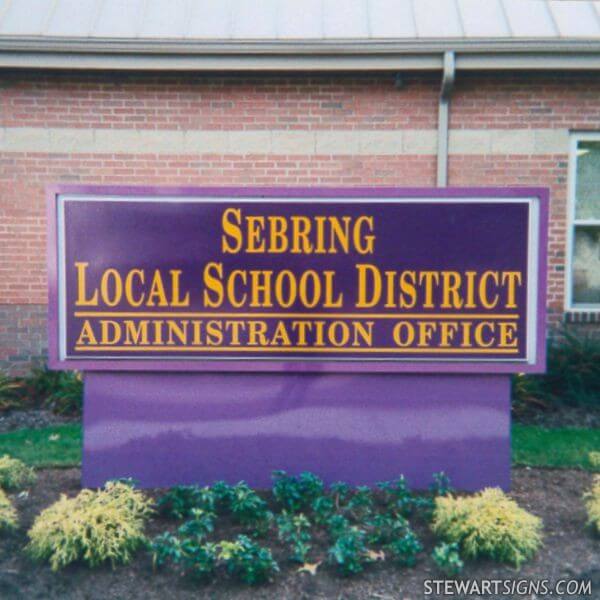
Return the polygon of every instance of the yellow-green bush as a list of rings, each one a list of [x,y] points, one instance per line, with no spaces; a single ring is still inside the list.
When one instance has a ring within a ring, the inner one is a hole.
[[[0,487],[7,489],[21,489],[34,484],[37,478],[34,470],[18,459],[13,458],[8,455],[4,455],[0,457]]]
[[[145,497],[143,493],[122,482],[109,482],[102,490],[83,490],[75,498],[68,498],[63,494],[58,501],[40,513],[28,533],[30,540],[27,549],[32,557],[39,560],[48,560],[53,570],[57,570],[79,559],[92,567],[109,560],[113,566],[118,563],[126,563],[132,558],[134,551],[145,542],[144,528],[147,517],[152,513],[151,500]]]
[[[541,545],[541,534],[542,524],[540,519],[521,508],[498,488],[488,488],[473,496],[457,498],[450,496],[436,498],[432,529],[439,537],[450,543],[458,543],[464,557],[472,559],[480,557],[487,557],[497,561],[511,563],[519,567],[521,563],[533,556]]]
[[[590,465],[594,471],[600,471],[600,452],[596,451],[593,451],[588,453],[588,461]]]
[[[588,524],[593,527],[594,531],[598,534],[600,534],[600,477],[596,477],[591,491],[584,496],[588,517]]]
[[[4,491],[0,488],[0,529],[14,529],[17,525],[17,512],[9,498]]]

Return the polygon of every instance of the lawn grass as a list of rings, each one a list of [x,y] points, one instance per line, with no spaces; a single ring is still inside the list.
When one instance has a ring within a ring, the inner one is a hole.
[[[81,445],[82,437],[80,424],[66,424],[37,429],[22,429],[0,434],[0,455],[7,454],[20,459],[33,467],[63,467],[78,466],[81,461]]]
[[[515,424],[512,429],[512,456],[514,465],[525,466],[592,469],[587,458],[590,451],[600,451],[600,430],[568,428],[556,429],[544,429],[540,427]],[[0,435],[0,455],[7,453],[22,460],[35,467],[59,467],[78,466],[81,461],[81,426],[77,424],[67,424],[38,429],[22,429]]]
[[[512,459],[514,465],[519,465],[545,467],[592,469],[588,457],[589,453],[593,451],[600,452],[600,429],[567,428],[547,429],[536,426],[528,426],[515,424],[512,428]]]

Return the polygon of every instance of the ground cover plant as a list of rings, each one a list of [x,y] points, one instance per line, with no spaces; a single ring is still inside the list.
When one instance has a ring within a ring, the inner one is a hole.
[[[439,569],[446,577],[453,578],[457,577],[462,571],[464,567],[464,563],[460,556],[460,546],[456,543],[449,544],[447,543],[441,543],[434,548],[432,555],[434,561]]]
[[[329,564],[339,575],[348,576],[360,573],[370,564],[387,558],[399,566],[414,566],[422,547],[405,517],[400,514],[408,506],[413,514],[423,506],[411,492],[403,478],[381,484],[378,499],[371,488],[364,486],[353,488],[339,481],[326,489],[321,479],[309,472],[295,476],[277,470],[273,475],[273,501],[278,514],[274,515],[267,502],[242,481],[233,486],[218,481],[212,487],[177,486],[167,491],[157,502],[158,510],[169,518],[184,521],[175,532],[163,532],[150,541],[149,548],[154,568],[170,566],[182,574],[206,581],[221,571],[245,583],[254,584],[269,580],[279,569],[269,549],[258,544],[251,538],[263,535],[270,529],[275,529],[278,541],[286,548],[286,559],[301,565],[301,569],[312,572],[322,564]],[[219,538],[217,514],[247,530],[233,541]],[[432,498],[448,486],[447,478],[438,474],[426,506],[432,505]],[[321,543],[318,551],[313,541],[318,539]]]
[[[157,571],[171,570],[203,585],[226,578],[252,585],[271,581],[283,566],[296,564],[299,571],[311,574],[324,569],[345,579],[382,565],[404,570],[417,566],[424,560],[432,560],[444,576],[455,577],[464,569],[464,562],[486,557],[519,565],[533,556],[535,550],[502,551],[484,546],[485,528],[482,524],[476,536],[480,544],[475,552],[467,544],[442,535],[435,527],[436,507],[441,500],[455,500],[450,482],[443,473],[435,474],[428,493],[414,494],[403,477],[381,483],[373,488],[361,486],[354,488],[341,481],[326,487],[320,478],[310,473],[291,475],[281,471],[274,473],[272,497],[258,493],[242,481],[235,485],[217,481],[213,486],[177,486],[158,496],[157,511],[176,527],[160,533],[147,543],[142,530],[136,542],[125,548],[123,555],[104,549],[105,553],[85,552],[81,543],[77,552],[71,551],[78,543],[57,542],[54,549],[42,551],[31,538],[28,548],[29,555],[49,562],[54,570],[74,562],[82,562],[91,566],[104,562],[112,563],[127,562],[145,544]],[[64,441],[78,442],[80,431],[75,424],[28,432],[33,438],[18,432],[0,435],[0,445],[18,440],[21,448],[32,457],[37,453],[31,451],[32,441],[50,449],[68,432]],[[576,437],[570,433],[518,426],[517,430],[531,432],[544,437],[543,443],[534,438],[533,450],[541,455],[548,436],[566,440],[565,445],[575,447]],[[427,546],[422,539],[422,528],[434,518],[434,530],[444,541],[424,554]],[[596,450],[583,452],[579,448],[572,456],[584,469],[597,469]],[[584,447],[598,448],[591,430],[588,447],[584,431]],[[63,518],[73,513],[70,507],[62,511]],[[518,433],[517,440],[524,438]]]
[[[157,503],[157,509],[163,514],[171,518],[178,519],[186,518],[191,515],[194,509],[201,509],[211,511],[215,510],[216,497],[214,492],[210,487],[186,486],[182,485],[172,487],[168,492],[161,497]]]
[[[328,561],[335,566],[340,574],[344,576],[353,575],[357,574],[363,571],[367,565],[375,560],[374,553],[371,552],[366,542],[366,532],[362,529],[356,526],[343,527],[334,537],[333,543],[328,550]]]
[[[18,512],[18,527],[0,533],[0,596],[17,600],[29,598],[87,598],[97,600],[109,597],[154,600],[173,597],[184,600],[200,597],[228,600],[260,597],[266,600],[277,600],[306,597],[339,598],[419,598],[423,596],[423,579],[447,577],[431,554],[442,542],[432,533],[426,512],[419,509],[405,519],[424,549],[417,554],[415,567],[401,566],[386,547],[389,537],[383,525],[376,531],[377,517],[384,517],[389,523],[398,517],[387,512],[383,492],[373,487],[374,513],[360,523],[344,510],[353,492],[350,485],[347,498],[330,518],[340,531],[345,527],[357,527],[367,534],[363,572],[346,576],[328,557],[328,551],[334,544],[327,524],[317,525],[312,508],[293,514],[306,516],[310,523],[311,546],[304,564],[290,559],[292,546],[279,538],[276,518],[282,515],[281,507],[267,491],[258,491],[276,517],[262,537],[255,537],[252,528],[240,525],[228,510],[215,508],[213,519],[196,509],[183,519],[157,512],[148,522],[145,531],[150,541],[165,533],[182,541],[181,549],[189,558],[183,563],[176,564],[168,560],[152,571],[152,552],[140,547],[130,563],[111,570],[110,561],[92,571],[80,560],[54,573],[48,562],[33,562],[23,550],[27,541],[27,532],[37,516],[64,492],[71,498],[79,492],[81,472],[77,469],[43,469],[38,471],[38,481],[23,495],[16,493],[9,495]],[[544,544],[533,559],[523,563],[518,573],[511,564],[488,560],[472,560],[458,555],[464,566],[460,575],[467,579],[495,578],[504,579],[592,579],[595,590],[598,585],[598,539],[586,525],[587,514],[582,494],[591,489],[592,475],[585,471],[516,468],[513,472],[511,497],[524,507],[531,507],[535,514],[544,518]],[[234,542],[243,534],[258,546],[269,549],[279,569],[257,590],[227,570],[224,559],[219,557],[220,542]],[[159,501],[167,490],[151,490],[150,494]],[[392,530],[400,535],[403,522],[398,518]],[[324,494],[335,502],[330,486],[326,486]],[[414,496],[431,498],[430,494],[420,492]],[[505,599],[491,594],[493,600]]]
[[[290,549],[289,559],[296,562],[303,563],[307,561],[309,551],[311,550],[311,524],[308,518],[303,514],[291,514],[284,512],[277,517],[278,536],[280,540],[288,545]]]
[[[234,541],[222,540],[217,543],[206,539],[214,530],[215,513],[207,513],[199,509],[192,509],[192,518],[179,527],[176,534],[165,532],[155,537],[148,545],[154,568],[168,566],[175,567],[182,575],[186,575],[200,581],[208,581],[214,577],[219,567],[239,581],[252,585],[267,581],[279,570],[279,566],[273,558],[270,549],[263,547],[245,535],[238,535]]]
[[[278,470],[273,472],[273,494],[276,500],[286,509],[292,512],[295,512],[310,505],[313,501],[322,496],[324,489],[323,481],[315,475],[307,472],[301,473],[298,477],[289,475],[284,471]]]
[[[218,558],[224,562],[227,573],[242,582],[252,585],[265,582],[272,578],[279,570],[279,566],[272,556],[271,550],[258,544],[245,535],[239,535],[234,542],[224,541],[220,542]]]

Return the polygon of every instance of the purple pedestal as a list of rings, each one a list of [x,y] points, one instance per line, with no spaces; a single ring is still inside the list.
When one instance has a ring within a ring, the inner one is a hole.
[[[88,372],[85,385],[83,485],[97,487],[110,478],[133,477],[144,487],[162,487],[177,484],[209,484],[221,478],[234,483],[242,479],[259,488],[270,486],[270,471],[281,468],[293,473],[310,470],[329,482],[337,480],[369,485],[404,474],[415,488],[428,486],[432,472],[446,471],[456,488],[473,490],[488,486],[510,487],[510,437],[509,378],[504,375],[292,374],[225,374]]]

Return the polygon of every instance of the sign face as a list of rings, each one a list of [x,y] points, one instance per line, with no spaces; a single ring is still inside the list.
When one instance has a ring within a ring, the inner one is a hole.
[[[410,371],[502,372],[540,370],[544,363],[546,190],[459,190],[193,189],[94,188],[69,186],[49,190],[50,353],[53,366],[101,370],[183,370]]]

